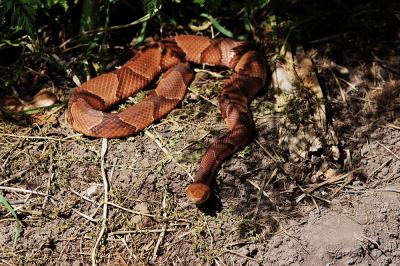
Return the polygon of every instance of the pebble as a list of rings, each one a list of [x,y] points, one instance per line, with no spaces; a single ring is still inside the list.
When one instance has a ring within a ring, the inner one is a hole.
[[[377,259],[378,264],[381,265],[387,266],[391,264],[392,263],[392,259],[390,257],[382,256],[381,257]]]
[[[400,171],[400,160],[397,160],[394,166],[395,172],[399,173]],[[400,146],[400,143],[399,144]]]
[[[357,259],[356,257],[353,257],[349,258],[346,262],[347,265],[354,265],[356,263]]]
[[[368,145],[365,145],[361,148],[360,153],[361,151],[361,156],[364,156],[369,153],[370,149]]]
[[[372,250],[371,250],[370,254],[373,258],[377,258],[382,255],[382,251],[381,251],[378,249],[374,249]]]
[[[381,170],[381,174],[382,176],[386,176],[388,174],[389,170],[389,169],[390,168],[386,167]]]
[[[273,242],[275,243],[272,244],[273,248],[277,248],[284,242],[280,239]]]

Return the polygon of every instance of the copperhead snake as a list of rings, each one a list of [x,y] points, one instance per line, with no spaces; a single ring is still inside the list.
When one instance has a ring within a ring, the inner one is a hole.
[[[70,96],[67,113],[68,122],[75,130],[87,136],[109,138],[119,138],[136,134],[155,121],[165,116],[181,102],[191,81],[194,77],[188,62],[207,65],[227,67],[233,70],[231,78],[225,82],[218,99],[222,116],[229,130],[228,134],[212,143],[203,156],[193,183],[189,185],[186,191],[187,196],[194,204],[201,204],[209,198],[211,192],[210,186],[220,165],[223,161],[249,142],[253,134],[253,120],[248,108],[249,100],[266,84],[267,74],[267,67],[263,56],[255,50],[250,48],[247,42],[225,38],[211,39],[199,36],[179,35],[145,46],[119,69],[103,74],[84,83],[73,91]],[[118,113],[111,113],[105,112],[109,107],[136,93],[151,82],[162,72],[164,72],[155,90],[140,102]]]

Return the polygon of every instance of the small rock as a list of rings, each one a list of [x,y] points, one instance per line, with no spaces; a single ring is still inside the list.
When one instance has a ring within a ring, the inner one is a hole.
[[[397,169],[397,171],[399,171],[398,168],[399,170],[400,168],[400,160],[397,160],[394,166],[394,169]],[[399,145],[400,147],[400,142]]]
[[[141,228],[145,227],[145,225],[149,220],[149,218],[145,216],[140,215],[136,215],[131,219],[131,223],[135,224],[137,228]],[[148,207],[146,203],[142,202],[143,203],[139,203],[135,206],[134,210],[144,214],[148,214],[149,212]]]
[[[94,183],[93,183],[86,189],[85,194],[85,196],[89,197],[90,198],[91,198],[99,194],[100,192],[101,185]]]
[[[383,256],[377,259],[379,265],[383,265],[386,266],[390,265],[392,263],[392,259],[389,257]]]
[[[280,239],[277,240],[273,242],[275,243],[272,244],[273,248],[277,248],[284,242]]]
[[[336,169],[334,169],[330,168],[326,170],[324,174],[327,179],[330,179],[336,177],[338,174]]]
[[[381,176],[386,176],[388,174],[389,170],[390,169],[386,167],[382,169],[381,172]]]
[[[352,257],[350,258],[346,261],[347,266],[348,265],[354,265],[356,263],[357,259],[354,257]]]
[[[361,151],[361,156],[365,156],[363,155],[369,154],[367,153],[371,150],[370,149],[368,145],[365,145],[361,148],[360,153]]]
[[[381,251],[378,249],[373,248],[375,249],[371,250],[370,254],[373,258],[377,258],[382,255],[382,251]],[[371,248],[370,245],[371,247],[371,243],[369,246],[369,248]],[[372,244],[373,247],[375,245],[373,244]]]

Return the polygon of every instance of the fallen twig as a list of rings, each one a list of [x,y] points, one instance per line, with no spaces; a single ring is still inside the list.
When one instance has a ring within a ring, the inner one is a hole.
[[[374,191],[389,192],[391,192],[400,193],[400,190],[398,189],[392,189],[388,188],[386,189],[374,189]]]
[[[260,261],[254,258],[244,255],[243,255],[232,250],[230,250],[226,248],[225,247],[224,252],[228,253],[244,258],[248,260],[254,261],[258,263],[260,263]]]
[[[13,175],[12,175],[7,179],[1,182],[0,181],[0,186],[5,184],[13,180],[18,178],[22,175],[30,170],[31,169],[25,169],[21,171]]]
[[[300,202],[304,197],[305,197],[315,190],[319,188],[328,184],[334,183],[341,180],[345,178],[349,175],[353,173],[361,170],[361,168],[357,168],[345,174],[334,177],[317,184],[314,185],[308,188],[304,189],[304,193],[298,197],[297,196],[296,203]],[[331,201],[322,198],[320,198],[328,203]],[[313,195],[313,197],[317,197]]]
[[[41,136],[35,136],[17,135],[4,133],[0,133],[0,136],[10,137],[26,139],[36,139],[47,140],[62,141],[66,141],[76,137],[82,136],[82,134],[76,134],[68,136],[64,138],[45,137]]]
[[[391,162],[393,158],[391,158],[387,160],[383,163],[377,168],[373,171],[372,172],[369,176],[368,174],[368,178],[371,178],[372,177],[381,170],[389,163]]]
[[[258,214],[259,209],[262,197],[263,196],[265,187],[267,186],[276,175],[278,169],[276,168],[274,169],[267,182],[267,175],[265,175],[265,177],[261,186],[260,185],[259,193],[257,201],[256,208],[254,213],[253,220],[255,220]]]
[[[82,195],[76,191],[71,188],[70,187],[70,191],[82,199],[83,199],[90,202],[95,204],[98,205],[99,205],[97,202],[87,197]]]
[[[91,253],[92,265],[96,266],[96,256],[98,246],[102,238],[107,227],[108,202],[108,183],[107,176],[105,170],[104,163],[105,159],[105,155],[107,151],[107,139],[103,138],[102,140],[101,155],[101,171],[103,182],[104,193],[103,212],[102,219],[101,228],[94,246]]]
[[[48,179],[48,181],[46,187],[46,194],[48,194],[51,186],[51,182],[53,179],[55,175],[53,171],[52,170],[52,166],[53,164],[52,159],[51,157],[50,164],[51,165],[50,168],[51,168],[50,172],[52,172],[52,173]],[[42,209],[46,209],[45,208],[48,198],[49,197],[45,196],[42,206]]]
[[[0,190],[3,190],[17,192],[31,194],[39,195],[47,197],[51,197],[51,195],[44,193],[31,190],[19,188],[9,187],[4,186],[0,186]]]
[[[93,219],[95,218],[91,217],[90,216],[79,211],[72,208],[72,212],[73,211],[77,214],[85,219],[95,223],[99,222],[98,221],[98,219]]]
[[[158,145],[161,150],[178,166],[186,172],[186,174],[191,178],[192,182],[194,179],[193,175],[182,165],[178,162],[169,150],[165,148],[161,142],[151,133],[147,130],[144,130],[145,134]]]
[[[108,205],[113,206],[115,207],[123,210],[133,214],[140,215],[148,217],[155,218],[158,216],[150,214],[149,214],[137,211],[126,208],[114,203],[110,202],[108,202]]]
[[[130,230],[118,231],[112,232],[108,234],[109,236],[120,235],[130,234],[139,233],[160,233],[164,231],[167,232],[173,232],[178,230],[175,228],[168,228],[166,229],[162,228],[160,229],[142,229]]]
[[[378,144],[388,151],[390,153],[399,160],[400,160],[400,157],[397,155],[386,146],[385,145],[380,143],[379,141]]]
[[[161,231],[158,239],[154,248],[151,260],[154,263],[157,258],[157,255],[159,247],[165,236],[165,235],[167,228],[166,224],[165,223],[162,227],[162,231]],[[163,215],[164,218],[168,217],[165,211],[166,207],[166,193],[164,193],[163,201],[162,202],[162,206],[164,210]]]
[[[400,126],[398,126],[394,124],[389,123],[385,126],[388,127],[395,129],[400,130]]]

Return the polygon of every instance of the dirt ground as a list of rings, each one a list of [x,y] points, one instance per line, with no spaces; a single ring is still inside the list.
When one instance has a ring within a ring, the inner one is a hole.
[[[97,264],[103,265],[400,265],[400,58],[399,12],[389,11],[398,16],[376,17],[376,8],[372,6],[364,13],[353,10],[350,16],[353,24],[344,28],[331,28],[319,35],[312,32],[299,41],[307,44],[305,48],[318,50],[315,62],[320,82],[325,91],[328,105],[327,115],[338,137],[341,156],[337,161],[324,151],[310,155],[304,160],[294,160],[278,140],[285,114],[273,110],[275,98],[272,90],[259,94],[251,105],[257,134],[253,142],[222,165],[215,184],[215,196],[204,205],[199,207],[189,204],[185,196],[185,189],[196,171],[201,154],[214,139],[227,132],[216,103],[220,82],[206,75],[198,75],[181,106],[164,119],[148,128],[141,134],[124,139],[108,140],[106,152],[102,159],[103,140],[85,137],[74,132],[66,122],[64,105],[46,112],[38,126],[21,120],[0,119],[0,193],[15,209],[22,224],[22,233],[13,248],[16,222],[4,208],[0,207],[0,265],[90,265],[93,248],[97,247]],[[104,214],[104,175],[108,178],[108,212]],[[57,89],[59,99],[68,99],[68,89]],[[106,231],[97,246],[96,242],[103,226]]]

